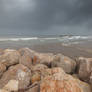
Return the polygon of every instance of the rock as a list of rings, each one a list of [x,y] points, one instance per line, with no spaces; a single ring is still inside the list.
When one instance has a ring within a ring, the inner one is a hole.
[[[41,72],[44,72],[42,71],[48,68],[46,65],[42,64],[36,64],[36,65],[32,67],[32,71],[31,82],[32,84],[41,80]]]
[[[21,57],[19,61],[19,63],[24,65],[31,69],[32,63],[32,58],[29,56],[25,54],[22,56]]]
[[[31,57],[33,62],[33,64],[38,64],[39,63],[44,64],[49,66],[53,60],[54,55],[51,53],[39,53],[32,50],[28,48],[23,48],[19,50],[19,51],[23,57],[24,53],[26,53],[26,55]]]
[[[90,80],[89,81],[92,87],[92,73],[91,71]]]
[[[76,79],[77,82],[80,87],[83,91],[84,92],[92,92],[91,90],[92,90],[90,85],[86,83],[81,81],[78,79]]]
[[[77,81],[79,80],[72,77],[72,76],[67,74],[60,68],[55,68],[51,69],[45,70],[49,72],[49,75],[44,77],[40,85],[40,92],[91,92],[91,90],[90,86],[86,87],[86,85],[85,85],[81,82]]]
[[[19,49],[19,51],[22,57],[22,60],[19,61],[25,65],[27,65],[29,67],[28,64],[30,65],[30,62],[33,64],[37,64],[39,62],[38,56],[37,55],[39,54],[36,52],[28,48],[22,48],[22,49]],[[24,59],[26,57],[27,59]],[[25,63],[26,60],[27,62]],[[29,60],[27,61],[27,59]],[[29,63],[28,61],[30,61]],[[24,60],[23,59],[24,59]],[[23,61],[22,61],[23,60]]]
[[[33,72],[41,72],[43,70],[48,68],[46,65],[42,64],[38,64],[32,67],[32,69]]]
[[[77,79],[79,79],[78,74],[73,74],[72,76]]]
[[[37,72],[33,73],[33,74],[31,78],[31,82],[32,84],[41,80],[41,76],[40,73]]]
[[[0,62],[6,66],[8,67],[9,66],[19,63],[19,61],[20,55],[18,51],[10,49],[6,49],[5,51],[4,49],[4,54],[0,55]]]
[[[8,84],[5,85],[3,89],[9,91],[9,92],[14,91],[18,91],[18,81],[14,80],[10,80],[8,83]]]
[[[28,48],[22,48],[18,50],[20,53],[22,57],[24,54],[25,54],[29,56],[35,55],[33,54],[36,52]]]
[[[0,78],[6,70],[6,66],[0,62]]]
[[[0,89],[0,92],[9,92],[9,91],[2,89]]]
[[[78,75],[80,79],[88,82],[90,79],[91,70],[92,66],[92,58],[88,58],[81,57],[80,56],[78,60],[79,64],[78,67],[79,65],[78,70]]]
[[[31,75],[31,71],[25,66],[21,64],[19,64],[14,66],[13,66],[8,69],[3,75],[0,81],[0,88],[2,88],[11,80],[18,80],[19,84],[19,89],[25,89],[30,83]]]
[[[39,86],[40,85],[37,85],[33,87],[26,91],[24,92],[40,92],[39,89],[40,91]]]
[[[61,54],[57,54],[54,58],[53,62],[51,62],[51,67],[59,67],[63,68],[63,70],[67,73],[73,73],[75,70],[76,66],[76,62],[68,57]]]
[[[54,55],[51,53],[38,53],[37,56],[39,60],[38,60],[40,64],[44,64],[50,67],[52,60],[53,62]]]

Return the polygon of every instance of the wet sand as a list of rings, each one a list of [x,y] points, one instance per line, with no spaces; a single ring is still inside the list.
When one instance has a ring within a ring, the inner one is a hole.
[[[82,43],[78,44],[75,44],[67,46],[61,45],[64,43],[59,42],[45,43],[41,44],[39,43],[38,45],[38,43],[34,45],[34,44],[31,43],[26,41],[27,42],[16,42],[10,43],[12,42],[3,43],[5,42],[0,43],[0,49],[10,48],[13,49],[17,49],[27,47],[31,49],[39,52],[48,53],[55,53],[53,54],[61,53],[72,58],[81,57],[79,56],[88,57],[92,57],[92,41],[86,41]]]
[[[32,49],[39,52],[43,52],[44,53],[45,52],[46,53],[50,52],[48,53],[55,53],[53,54],[61,53],[72,58],[81,57],[79,56],[88,57],[92,57],[92,43],[86,43],[82,44],[84,43],[76,45],[64,46],[60,43],[48,43],[50,44],[46,44],[38,45],[30,47]]]

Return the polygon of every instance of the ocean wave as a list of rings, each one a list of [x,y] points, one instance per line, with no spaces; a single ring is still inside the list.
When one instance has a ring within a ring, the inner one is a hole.
[[[64,42],[73,41],[79,40],[92,39],[92,37],[90,36],[65,36],[61,37],[49,37],[45,38],[47,37],[43,38],[45,37],[41,38],[40,37],[36,37],[22,38],[0,38],[0,41],[26,41],[33,40],[46,41],[50,41],[48,40],[52,41],[50,40],[56,40]]]
[[[24,40],[22,41],[33,40],[37,40],[39,38],[35,37],[31,37],[33,38],[0,38],[0,41],[21,41]]]

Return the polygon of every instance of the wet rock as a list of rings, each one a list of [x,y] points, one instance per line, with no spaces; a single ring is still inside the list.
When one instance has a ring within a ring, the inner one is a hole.
[[[0,62],[0,78],[6,70],[6,66]]]
[[[54,58],[53,62],[51,62],[51,67],[59,67],[63,68],[63,70],[67,73],[73,73],[75,70],[76,66],[76,62],[68,57],[61,54],[57,54]]]
[[[79,63],[78,68],[78,75],[80,79],[88,82],[90,79],[91,72],[92,64],[92,58],[88,58],[80,57],[78,60]]]
[[[19,61],[20,55],[18,51],[10,49],[6,49],[5,51],[4,49],[4,54],[0,55],[0,62],[6,66],[8,67],[9,66],[19,63]]]
[[[76,79],[71,76],[67,74],[60,68],[52,68],[54,69],[50,69],[48,70],[49,74],[48,76],[44,77],[44,78],[41,83],[40,86],[40,92],[90,92],[91,92],[90,88],[91,90],[90,86],[88,87],[87,88],[85,84],[84,86],[82,82],[81,85],[78,80],[79,79]],[[86,88],[86,91],[85,90]]]
[[[21,64],[19,64],[14,66],[13,66],[9,68],[10,69],[6,71],[3,75],[0,81],[0,88],[2,88],[11,80],[17,80],[19,83],[19,89],[24,89],[30,84],[30,80],[31,72],[27,67]]]

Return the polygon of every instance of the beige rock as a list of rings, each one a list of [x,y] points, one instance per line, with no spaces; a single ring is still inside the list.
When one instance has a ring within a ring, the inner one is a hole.
[[[78,70],[78,75],[81,80],[88,81],[90,80],[90,77],[92,65],[92,58],[88,58],[81,57],[80,56],[78,60],[79,64],[78,67],[79,65]]]
[[[25,64],[24,62],[28,59],[25,59],[24,58],[26,57],[31,59],[32,63],[31,61],[32,64],[37,64],[39,62],[38,55],[37,57],[38,53],[28,48],[21,48],[23,49],[19,49],[19,51],[22,57],[22,60],[24,60],[23,59],[25,60],[23,61],[19,60],[21,61],[19,62],[23,62],[21,63]],[[26,64],[27,65],[29,68],[28,63],[29,63],[30,66],[30,63],[28,62]]]
[[[9,92],[9,91],[2,89],[0,89],[0,92]]]
[[[43,70],[48,68],[46,65],[42,64],[36,64],[36,65],[32,67],[32,71],[34,72],[38,72],[36,71],[41,72]]]
[[[14,80],[10,80],[8,83],[8,84],[5,85],[3,89],[4,89],[10,92],[13,91],[18,91],[18,81]]]
[[[28,67],[29,68],[31,68],[32,64],[32,58],[29,56],[25,54],[22,56],[21,57],[19,61],[19,63],[24,65]]]
[[[76,79],[77,82],[80,87],[83,91],[84,92],[92,92],[91,90],[92,90],[90,85],[86,83],[81,81],[78,79]]]
[[[19,63],[19,61],[20,55],[18,51],[10,49],[6,49],[5,51],[4,49],[4,54],[0,55],[0,62],[6,66],[9,66]]]
[[[2,88],[11,80],[18,80],[19,84],[19,89],[25,89],[30,83],[31,76],[30,78],[31,74],[31,71],[25,66],[21,64],[18,64],[18,65],[10,67],[9,70],[4,73],[0,81],[0,88]]]
[[[39,89],[40,91],[39,86],[40,85],[37,85],[33,87],[26,91],[24,92],[40,92]]]
[[[89,85],[87,87],[86,82],[84,86],[84,83],[79,81],[79,80],[74,78],[71,76],[67,74],[60,68],[56,68],[47,70],[45,70],[49,72],[49,75],[44,77],[40,85],[40,92],[91,92],[91,89]]]
[[[53,62],[51,64],[52,67],[59,67],[63,68],[63,70],[67,73],[71,73],[75,71],[76,66],[76,62],[68,57],[61,54],[57,54],[54,58]]]
[[[0,62],[0,78],[6,70],[6,66]]]
[[[30,56],[32,58],[33,64],[39,64],[37,63],[45,64],[49,66],[50,64],[53,60],[54,55],[51,53],[39,53],[32,50],[28,48],[23,48],[18,51],[21,53],[22,57],[25,52],[26,54],[26,55]]]
[[[41,74],[43,71],[44,70],[48,68],[46,65],[42,64],[37,64],[33,66],[32,67],[32,71],[31,82],[32,84],[41,80]]]
[[[41,80],[41,75],[37,72],[33,73],[33,74],[31,78],[31,82],[32,84]]]

